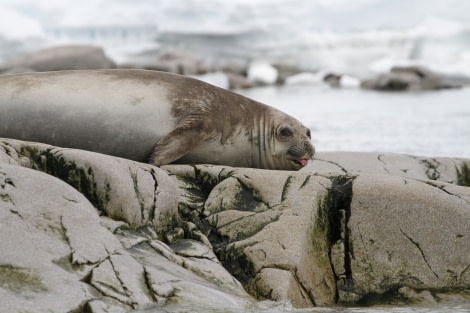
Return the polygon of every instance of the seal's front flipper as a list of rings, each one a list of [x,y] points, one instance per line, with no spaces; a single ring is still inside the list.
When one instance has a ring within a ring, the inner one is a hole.
[[[185,124],[179,126],[174,129],[157,143],[150,158],[149,163],[158,166],[169,164],[179,159],[197,147],[206,137],[206,133],[201,125],[195,125],[192,123],[191,125]]]

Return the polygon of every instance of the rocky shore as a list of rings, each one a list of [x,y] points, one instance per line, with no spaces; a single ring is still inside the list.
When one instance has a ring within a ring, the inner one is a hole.
[[[362,153],[319,153],[314,161],[300,172],[258,170],[206,165],[171,165],[158,167],[90,152],[6,139],[0,139],[0,295],[3,312],[125,312],[152,307],[152,312],[171,312],[172,307],[189,305],[212,309],[243,310],[263,300],[288,301],[295,307],[370,304],[404,304],[457,302],[470,300],[470,159],[430,158],[392,154]]]
[[[361,88],[382,91],[412,91],[435,90],[457,88],[470,85],[470,77],[450,77],[433,72],[426,68],[418,66],[392,67],[388,73],[384,73],[375,77],[364,79],[354,77],[344,73],[336,73],[328,71],[306,72],[299,68],[288,64],[254,61],[247,64],[240,64],[236,62],[229,62],[221,64],[209,64],[201,57],[186,51],[152,52],[152,61],[137,61],[133,63],[119,64],[107,56],[101,47],[88,45],[68,45],[49,48],[4,61],[0,65],[0,75],[16,73],[42,71],[134,68],[164,71],[184,75],[192,76],[226,89],[238,89],[251,88],[257,86],[295,84],[325,84],[335,88]],[[149,59],[148,56],[142,59]]]

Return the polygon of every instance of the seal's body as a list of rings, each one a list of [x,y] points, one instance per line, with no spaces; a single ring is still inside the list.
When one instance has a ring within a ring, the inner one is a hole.
[[[307,160],[313,157],[314,150],[309,138],[309,130],[295,119],[271,107],[197,80],[174,74],[143,70],[99,70],[95,71],[69,71],[34,73],[0,76],[0,137],[47,143],[56,146],[88,150],[144,162],[149,161],[158,166],[170,163],[185,163],[190,164],[205,163],[244,167],[252,167],[272,169],[298,170],[307,164]]]

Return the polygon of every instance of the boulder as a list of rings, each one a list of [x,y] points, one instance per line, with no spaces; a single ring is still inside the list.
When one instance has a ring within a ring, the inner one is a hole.
[[[83,310],[87,300],[92,299],[96,292],[86,282],[91,264],[101,263],[112,255],[118,254],[122,248],[118,240],[100,224],[100,219],[96,211],[84,196],[67,184],[51,176],[29,169],[3,163],[0,166],[0,252],[0,296],[2,300],[1,312],[66,312]]]
[[[185,305],[198,303],[218,307],[246,308],[254,301],[225,269],[209,249],[201,243],[182,239],[173,244],[173,249],[161,240],[169,227],[175,228],[179,225],[172,225],[176,192],[172,183],[165,172],[152,172],[148,165],[78,150],[60,149],[46,145],[2,140],[0,147],[0,237],[0,294],[3,300],[1,312],[27,311],[32,312],[124,312],[152,305],[176,304]],[[43,172],[58,176],[60,180]]]
[[[242,282],[248,291],[259,299],[290,301],[296,307],[319,305],[368,303],[373,300],[379,303],[411,303],[423,300],[422,291],[455,293],[468,299],[469,294],[462,291],[470,285],[466,280],[445,280],[440,284],[423,280],[421,285],[407,280],[407,273],[417,276],[429,274],[429,266],[424,262],[407,263],[400,255],[415,254],[416,245],[407,246],[414,238],[405,243],[398,237],[393,238],[393,242],[374,240],[377,250],[368,256],[373,259],[382,258],[381,252],[395,249],[394,258],[388,266],[405,274],[392,280],[386,270],[365,276],[364,269],[371,262],[364,258],[358,259],[353,251],[363,248],[363,234],[353,231],[356,221],[366,222],[373,228],[370,233],[380,233],[381,239],[390,237],[389,228],[405,230],[404,225],[420,224],[423,235],[418,244],[434,255],[442,253],[445,245],[462,252],[457,255],[450,254],[442,265],[440,272],[466,273],[468,264],[464,259],[470,257],[470,245],[464,239],[455,244],[455,238],[466,238],[470,233],[467,223],[470,216],[470,188],[456,184],[470,186],[468,160],[445,158],[427,158],[393,154],[353,153],[319,153],[319,159],[298,173],[261,171],[248,169],[229,170],[223,167],[198,166],[194,167],[168,166],[164,167],[180,185],[180,189],[185,191],[180,201],[180,213],[207,233],[216,254],[233,275]],[[443,243],[436,243],[436,236],[426,235],[435,232],[436,222],[446,214],[452,214],[451,223],[458,223],[458,232],[442,233]],[[382,211],[375,212],[383,203],[384,193],[388,190],[390,203],[395,203],[397,211],[393,218],[381,219]],[[375,218],[364,219],[364,210],[360,205],[367,202],[375,203],[366,209],[367,214],[376,214]],[[422,218],[427,215],[434,216],[438,207],[442,211],[438,218]],[[371,184],[382,190],[366,193],[360,191],[371,190]],[[410,215],[409,210],[420,208],[419,214]],[[392,297],[399,289],[401,293],[399,299]],[[205,186],[203,194],[196,186]],[[365,288],[375,283],[377,288]]]
[[[104,50],[100,47],[84,45],[70,45],[68,46],[60,46],[42,50],[26,55],[7,60],[0,64],[0,73],[17,73],[20,71],[30,71],[32,70],[40,72],[45,71],[72,70],[108,69],[116,68],[115,63],[105,55]]]
[[[331,248],[332,265],[337,276],[338,303],[347,304],[391,304],[436,303],[447,297],[438,294],[442,291],[454,290],[460,300],[468,298],[470,293],[463,291],[469,283],[468,263],[470,244],[466,239],[470,231],[467,223],[470,212],[470,160],[454,158],[428,158],[397,154],[345,152],[317,153],[317,158],[302,171],[327,176],[346,175],[351,177],[352,182],[349,188],[344,191],[348,198],[337,223],[341,225],[340,238]]]
[[[254,87],[254,84],[248,80],[245,76],[239,74],[228,72],[226,74],[228,78],[229,82],[229,89],[233,90],[240,89],[246,89]]]
[[[16,67],[14,67],[0,72],[1,75],[15,74],[26,73],[30,73],[35,72],[37,71],[31,68],[20,66]]]
[[[201,58],[189,52],[185,51],[179,51],[177,50],[164,53],[158,57],[154,65],[154,69],[160,71],[168,72],[185,75],[197,75],[204,74],[208,72],[208,68]]]
[[[278,75],[276,83],[280,85],[281,85],[285,84],[286,80],[287,79],[292,76],[297,75],[301,73],[300,69],[297,66],[289,64],[281,63],[275,63],[271,65],[277,70]]]
[[[389,73],[382,74],[375,78],[369,79],[362,81],[361,86],[362,88],[386,91],[410,91],[433,90],[455,88],[459,88],[463,86],[459,83],[455,82],[443,76],[433,72],[426,68],[419,66],[399,67],[397,66],[392,68]]]
[[[296,307],[328,306],[332,305],[433,303],[470,300],[470,227],[470,160],[453,158],[429,158],[395,154],[363,153],[319,153],[316,160],[299,172],[278,171],[206,165],[169,165],[158,167],[90,152],[6,139],[0,139],[0,252],[0,296],[6,300],[5,311],[16,311],[24,304],[32,312],[51,311],[125,312],[131,310],[180,311],[188,307],[206,311],[214,309],[243,310],[261,305],[253,299],[292,303]]]
[[[362,175],[355,178],[351,188],[352,196],[345,229],[348,245],[345,249],[345,257],[344,268],[335,269],[336,273],[344,271],[344,279],[338,283],[339,302],[368,304],[380,302],[403,287],[419,290],[437,291],[438,290],[466,288],[470,285],[469,255],[470,243],[468,239],[470,232],[468,221],[470,216],[469,187],[457,187],[448,184],[424,182],[390,175]],[[403,299],[406,304],[415,299]]]
[[[186,215],[202,229],[209,229],[209,239],[216,254],[224,265],[237,279],[241,281],[250,293],[258,298],[292,302],[297,307],[306,307],[335,303],[335,279],[328,258],[328,236],[326,220],[328,215],[327,209],[321,199],[327,198],[331,182],[323,177],[316,177],[283,171],[261,171],[250,169],[232,169],[218,166],[205,166],[187,167],[183,172],[181,166],[167,166],[163,168],[173,174],[180,182],[182,190],[186,190],[179,208],[186,207],[181,213]],[[211,191],[199,201],[193,202],[197,195],[191,187],[197,185],[202,186]],[[286,284],[280,286],[279,281],[285,279]]]
[[[2,146],[9,153],[10,161],[31,168],[40,170],[57,177],[71,185],[87,197],[96,208],[107,216],[120,221],[124,221],[134,228],[148,226],[152,228],[161,236],[177,224],[177,191],[166,173],[159,169],[148,164],[143,164],[109,156],[82,150],[68,149],[58,149],[48,145],[29,143],[12,140]]]
[[[360,87],[361,83],[359,79],[351,75],[343,74],[327,73],[322,80],[332,88],[355,88]]]

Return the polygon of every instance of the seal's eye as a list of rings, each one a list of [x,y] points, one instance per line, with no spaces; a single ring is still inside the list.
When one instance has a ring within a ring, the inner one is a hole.
[[[311,139],[311,134],[310,130],[308,130],[306,136],[307,134],[307,137]]]
[[[287,128],[282,128],[280,131],[280,135],[284,137],[289,137],[293,136],[293,133],[291,129]]]

